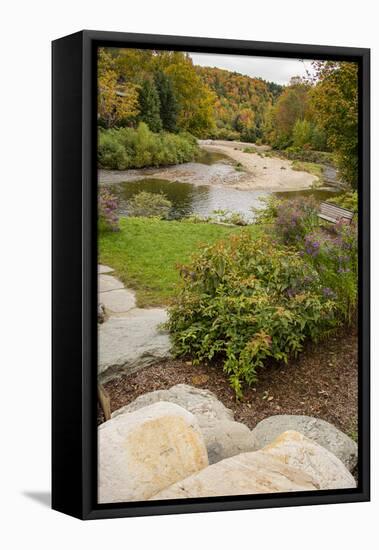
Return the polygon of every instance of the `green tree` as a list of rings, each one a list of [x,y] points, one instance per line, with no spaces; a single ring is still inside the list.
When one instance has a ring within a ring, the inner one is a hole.
[[[178,119],[177,119],[180,129],[187,131],[198,137],[206,137],[215,126],[214,110],[216,99],[216,95],[202,81],[196,71],[190,58],[182,55],[183,56],[174,56],[169,60],[174,61],[165,69],[165,73],[172,79],[175,94],[177,98],[179,106]]]
[[[326,136],[328,147],[335,153],[340,172],[344,180],[356,189],[358,176],[358,65],[354,62],[316,61],[314,65],[316,72],[316,84],[312,90],[310,97],[314,116],[317,122],[324,131]]]
[[[273,108],[270,114],[271,129],[269,135],[269,139],[274,147],[284,148],[290,145],[292,141],[292,134],[295,123],[298,119],[305,120],[308,109],[308,93],[310,88],[309,84],[304,82],[297,77],[292,78],[289,86],[285,87]]]
[[[317,124],[312,126],[312,131],[311,144],[313,149],[317,151],[325,151],[327,148],[327,144],[325,131],[319,126]]]
[[[145,122],[152,132],[158,132],[162,130],[162,122],[160,116],[160,102],[158,93],[154,83],[146,79],[143,83],[139,91],[139,99],[140,113],[138,119],[141,122]]]
[[[310,121],[297,119],[293,128],[292,134],[293,144],[294,147],[301,148],[308,144],[309,145],[311,144],[312,136],[312,127]]]
[[[175,94],[171,79],[161,70],[155,72],[154,82],[159,96],[160,104],[160,116],[163,129],[174,133],[177,129],[178,103]]]

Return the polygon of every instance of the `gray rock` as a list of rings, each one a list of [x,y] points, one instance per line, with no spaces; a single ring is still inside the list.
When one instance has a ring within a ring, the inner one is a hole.
[[[357,463],[357,444],[350,438],[331,424],[323,420],[311,417],[299,415],[276,415],[267,418],[260,422],[252,431],[256,444],[256,449],[259,449],[269,444],[282,433],[288,430],[293,430],[299,432],[308,438],[323,446],[340,459],[349,471],[353,471]]]
[[[105,319],[105,311],[104,307],[102,303],[98,303],[98,309],[97,322],[99,323],[103,323]]]
[[[99,382],[103,383],[124,374],[135,372],[156,362],[170,357],[170,342],[168,333],[160,328],[160,324],[167,320],[166,310],[160,308],[146,309],[135,308],[120,317],[112,317],[107,321],[99,326],[99,350],[98,373]]]
[[[107,312],[111,315],[114,313],[122,313],[127,312],[136,307],[136,301],[134,292],[128,289],[121,288],[115,290],[104,292],[100,292],[99,296],[99,300],[104,306]]]
[[[98,430],[98,497],[99,503],[142,501],[148,499],[156,493],[176,482],[208,466],[207,452],[195,418],[191,413],[172,403],[159,402],[132,413],[122,414],[102,424]]]
[[[249,428],[245,425],[236,421],[209,419],[200,415],[195,415],[196,417],[207,448],[209,464],[213,464],[230,457],[251,451],[256,448],[255,440]]]
[[[213,393],[207,390],[195,388],[184,384],[179,384],[167,390],[159,390],[142,395],[132,402],[113,413],[111,417],[115,417],[122,413],[134,411],[158,401],[165,401],[175,403],[195,415],[199,424],[207,449],[209,462],[212,464],[224,459],[242,453],[256,449],[256,443],[249,428],[243,424],[234,421],[233,413],[221,403]]]
[[[233,412],[224,406],[213,393],[208,390],[197,388],[184,384],[178,384],[167,390],[159,390],[147,393],[142,395],[127,405],[119,409],[112,414],[112,417],[127,412],[131,412],[156,402],[163,401],[172,402],[181,406],[196,416],[206,417],[207,419],[226,420],[234,420]]]
[[[104,274],[100,274],[98,277],[98,288],[99,292],[105,292],[118,289],[124,288],[124,287],[123,283],[113,276],[111,275]]]
[[[105,265],[98,264],[98,272],[99,274],[103,274],[110,273],[114,271],[113,268],[110,267]]]

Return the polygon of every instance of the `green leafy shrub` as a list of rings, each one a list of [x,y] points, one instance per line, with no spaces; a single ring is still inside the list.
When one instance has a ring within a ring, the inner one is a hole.
[[[174,304],[170,307],[168,326],[171,332],[174,353],[179,356],[191,355],[195,361],[206,361],[215,360],[221,362],[238,397],[241,397],[243,383],[252,384],[257,380],[257,370],[263,367],[267,358],[287,362],[290,355],[296,355],[302,348],[306,338],[316,339],[339,322],[334,313],[334,302],[324,295],[317,272],[310,262],[305,261],[297,250],[276,243],[266,235],[254,240],[248,230],[211,246],[206,246],[194,257],[190,265],[181,267],[182,283]]]
[[[327,164],[335,165],[335,160],[333,154],[329,152],[307,149],[296,147],[291,146],[284,150],[278,151],[279,156],[291,160],[299,160],[299,161],[316,163]]]
[[[239,132],[231,129],[223,127],[224,128],[216,128],[211,131],[209,137],[213,139],[232,141],[240,140],[241,136]]]
[[[107,169],[124,170],[130,168],[139,168],[147,166],[155,166],[176,164],[194,160],[199,150],[196,139],[190,134],[185,132],[174,134],[165,132],[153,133],[145,123],[141,122],[136,129],[126,127],[117,129],[99,130],[98,147],[98,163],[99,167]]]
[[[106,187],[100,187],[98,194],[98,229],[100,233],[110,231],[119,231],[119,218],[117,213],[118,205],[117,197],[112,194]]]
[[[262,206],[256,207],[252,207],[251,210],[255,216],[254,222],[257,224],[270,225],[274,223],[277,216],[277,209],[281,202],[274,194],[270,194],[272,195],[258,197]]]
[[[172,205],[171,201],[162,193],[151,193],[143,191],[133,196],[129,201],[127,206],[128,214],[133,217],[156,217],[162,219],[167,219]]]
[[[243,152],[248,153],[257,153],[259,151],[256,147],[250,146],[243,148]]]
[[[338,196],[328,199],[328,202],[335,204],[343,208],[345,208],[355,213],[359,212],[358,211],[358,195],[357,191],[348,191]]]
[[[232,211],[228,209],[219,209],[213,211],[214,216],[210,218],[210,222],[213,219],[219,222],[226,223],[239,226],[245,226],[249,224],[245,216],[241,213],[236,211]]]

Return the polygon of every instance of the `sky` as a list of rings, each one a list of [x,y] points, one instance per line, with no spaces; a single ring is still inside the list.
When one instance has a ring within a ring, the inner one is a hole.
[[[189,53],[195,65],[221,68],[236,72],[253,77],[260,77],[265,80],[275,82],[279,84],[288,84],[292,76],[302,76],[306,77],[308,70],[312,75],[312,68],[310,59],[303,61],[294,59],[284,58],[259,57],[213,54],[207,54]]]

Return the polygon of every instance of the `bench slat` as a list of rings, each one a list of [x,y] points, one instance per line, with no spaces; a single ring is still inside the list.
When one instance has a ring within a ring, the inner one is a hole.
[[[320,210],[319,217],[333,223],[337,223],[339,220],[343,219],[351,221],[353,219],[354,213],[344,208],[326,202],[322,202],[320,206]]]

